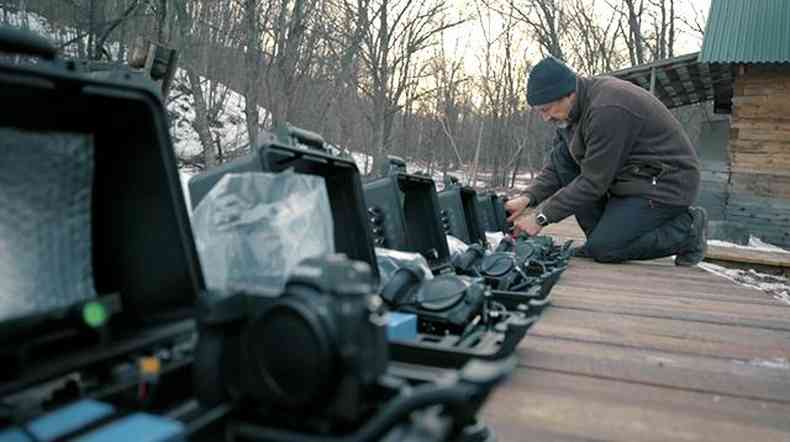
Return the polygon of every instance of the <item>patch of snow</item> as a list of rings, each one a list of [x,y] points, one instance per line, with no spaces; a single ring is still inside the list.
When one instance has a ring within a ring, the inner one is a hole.
[[[718,240],[709,240],[707,244],[719,247],[737,248],[739,249],[759,251],[769,252],[790,253],[789,251],[775,245],[767,243],[752,235],[750,235],[748,245],[744,245]]]
[[[178,69],[174,78],[171,94],[171,98],[167,104],[167,111],[171,118],[171,133],[176,154],[182,157],[196,156],[204,150],[194,126],[195,115],[194,102],[186,71],[182,69]],[[245,97],[221,84],[217,84],[218,94],[227,94],[223,107],[218,110],[216,117],[209,125],[209,130],[214,142],[221,146],[224,152],[231,152],[246,147],[249,143],[245,110]],[[211,80],[200,76],[204,93],[208,97],[209,90],[213,85]],[[264,108],[259,106],[259,127],[263,126],[268,113]]]
[[[62,44],[70,41],[70,44],[62,50],[63,54],[68,57],[76,57],[78,55],[78,48],[87,46],[89,42],[88,34],[80,34],[77,30],[69,27],[61,27],[54,25],[45,17],[33,12],[27,11],[24,12],[13,6],[3,4],[0,8],[0,13],[5,20],[6,24],[34,32],[45,37],[56,44]],[[116,57],[120,48],[119,44],[107,45],[112,57]]]
[[[707,271],[730,280],[742,286],[756,289],[770,295],[775,299],[786,304],[790,305],[790,280],[786,278],[762,273],[758,272],[753,269],[748,270],[732,269],[705,262],[703,262],[697,265]]]
[[[756,249],[769,251],[776,252],[786,253],[790,253],[790,251],[786,250],[782,248],[769,243],[764,242],[760,238],[750,235],[748,243],[748,246]]]
[[[746,364],[759,367],[768,368],[790,370],[790,361],[786,359],[782,358],[775,358],[770,360],[760,359],[753,359],[748,361],[744,361],[736,360],[736,363],[742,364]]]
[[[371,173],[373,165],[373,159],[370,155],[360,152],[352,152],[352,157],[354,161],[359,169],[361,174],[366,175]]]

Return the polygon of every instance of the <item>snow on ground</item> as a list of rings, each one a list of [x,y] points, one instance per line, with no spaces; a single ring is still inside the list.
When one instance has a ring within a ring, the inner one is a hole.
[[[707,271],[730,280],[740,285],[756,289],[761,291],[777,300],[790,305],[790,279],[783,277],[758,272],[753,269],[748,270],[736,269],[732,269],[706,262],[703,262],[697,265]]]
[[[22,12],[16,7],[9,5],[0,5],[0,15],[7,24],[32,31],[47,38],[57,44],[61,42],[72,42],[69,46],[64,49],[64,55],[72,57],[77,55],[77,42],[82,41],[82,46],[87,47],[90,38],[85,34],[80,34],[75,29],[67,27],[61,27],[54,25],[45,17],[33,12]],[[114,42],[105,45],[113,60],[117,59],[120,48],[120,43]]]
[[[713,246],[737,248],[747,250],[784,253],[790,253],[789,251],[775,245],[767,243],[752,235],[750,235],[748,245],[741,245],[729,242],[716,240],[709,240],[708,244]]]
[[[193,127],[195,116],[194,101],[186,71],[182,69],[178,69],[175,76],[170,98],[167,104],[167,111],[171,118],[171,133],[174,143],[174,148],[177,155],[184,157],[194,156],[203,151],[197,132]],[[249,142],[248,133],[246,125],[245,100],[244,96],[219,84],[217,94],[227,93],[224,105],[219,110],[214,121],[210,122],[209,128],[214,142],[219,144],[225,152],[229,152],[245,147]],[[259,106],[259,127],[262,127],[268,112],[263,108]],[[202,77],[204,95],[207,96],[212,82]]]
[[[373,160],[372,156],[362,152],[353,152],[352,156],[359,169],[361,174],[367,174],[371,173],[373,165]],[[482,171],[478,171],[475,183],[471,185],[477,189],[486,189],[490,187],[491,172]],[[470,176],[471,172],[470,168],[464,169],[457,169],[448,170],[447,174],[456,177],[465,185],[470,185]],[[411,174],[427,172],[427,163],[418,161],[406,161],[407,172]],[[531,179],[533,175],[528,172],[517,175],[514,192],[524,189]],[[433,170],[430,176],[434,181],[438,192],[444,189],[443,175],[440,170]]]
[[[768,368],[790,370],[790,360],[783,358],[775,358],[767,360],[763,359],[754,359],[747,361],[734,361],[737,363],[750,365],[764,368]]]
[[[0,13],[7,24],[32,31],[48,38],[54,41],[58,41],[62,36],[66,42],[77,37],[76,31],[69,29],[60,29],[50,24],[48,19],[38,14],[31,12],[23,12],[12,6],[4,5],[0,7]]]
[[[775,299],[790,305],[790,279],[784,277],[767,274],[759,272],[753,269],[746,270],[728,268],[710,263],[704,262],[699,264],[702,269],[730,280],[740,285],[756,289],[770,295]],[[709,240],[707,244],[715,246],[735,248],[743,250],[748,250],[781,253],[790,253],[789,251],[774,245],[765,242],[754,236],[750,235],[747,246],[716,240]]]
[[[166,106],[171,119],[171,136],[174,142],[174,149],[179,156],[188,157],[202,153],[202,148],[193,125],[195,117],[194,100],[186,73],[183,69],[178,69],[171,90],[171,94]],[[224,150],[229,152],[244,147],[248,144],[245,109],[245,100],[242,95],[219,84],[215,90],[218,95],[227,94],[225,102],[210,125],[210,131],[214,142],[219,144]],[[82,37],[87,45],[87,36],[80,37],[75,29],[52,25],[47,18],[32,12],[23,13],[12,7],[0,6],[0,15],[11,25],[30,30],[44,36],[54,42],[74,41]],[[115,59],[120,49],[120,44],[115,42],[107,45],[111,54]],[[211,81],[201,77],[205,96],[209,96],[209,90],[212,85]],[[268,114],[264,108],[259,107],[259,126],[263,125],[265,118]],[[70,52],[77,46],[73,44],[66,48],[66,57],[77,55]]]

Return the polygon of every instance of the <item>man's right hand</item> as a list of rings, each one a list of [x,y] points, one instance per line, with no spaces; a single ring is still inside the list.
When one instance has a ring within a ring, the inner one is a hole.
[[[510,214],[507,219],[507,221],[512,223],[515,219],[519,217],[527,207],[530,201],[529,197],[525,196],[521,196],[516,198],[509,200],[505,203],[505,207],[506,211]]]

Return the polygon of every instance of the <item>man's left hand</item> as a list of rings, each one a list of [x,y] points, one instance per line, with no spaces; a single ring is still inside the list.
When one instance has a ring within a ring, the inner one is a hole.
[[[513,234],[517,236],[523,232],[530,236],[534,236],[539,234],[543,227],[536,222],[534,213],[529,213],[521,216],[514,220]]]

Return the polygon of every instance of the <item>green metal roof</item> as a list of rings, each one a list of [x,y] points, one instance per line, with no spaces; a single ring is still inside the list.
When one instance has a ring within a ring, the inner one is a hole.
[[[790,0],[712,0],[706,27],[702,50],[698,61],[706,63],[779,63],[790,62]]]

